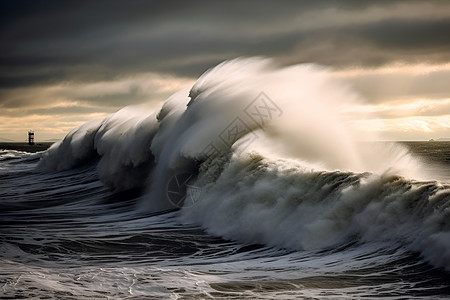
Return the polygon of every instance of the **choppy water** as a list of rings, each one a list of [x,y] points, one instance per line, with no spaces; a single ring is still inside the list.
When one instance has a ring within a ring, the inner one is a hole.
[[[0,149],[0,295],[6,299],[169,299],[285,299],[388,298],[397,299],[450,298],[450,143],[360,143],[346,109],[361,99],[322,69],[309,64],[280,68],[261,58],[226,61],[202,75],[190,90],[183,90],[170,97],[158,112],[149,111],[144,107],[127,107],[102,120],[93,120],[74,129],[61,141],[44,152],[32,153]]]
[[[411,251],[402,240],[389,238],[365,242],[356,237],[337,245],[311,250],[292,250],[225,240],[207,233],[198,226],[187,225],[180,220],[181,210],[146,215],[138,207],[140,191],[113,193],[99,181],[95,163],[66,171],[54,173],[43,173],[35,169],[41,154],[9,151],[0,151],[0,220],[1,266],[0,270],[1,294],[3,299],[40,298],[91,299],[113,298],[140,299],[144,296],[155,299],[166,298],[198,299],[209,298],[268,298],[348,298],[357,297],[424,298],[450,298],[449,273],[426,262],[417,251]],[[448,143],[433,144],[433,150],[441,151],[444,163],[450,150]],[[413,148],[428,147],[429,143],[412,143]]]

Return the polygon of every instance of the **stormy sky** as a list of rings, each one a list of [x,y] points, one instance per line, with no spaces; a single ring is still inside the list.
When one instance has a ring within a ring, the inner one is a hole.
[[[72,128],[90,119],[103,117],[127,105],[145,103],[150,111],[157,108],[172,93],[191,84],[207,69],[227,59],[243,56],[268,56],[283,65],[303,63],[316,63],[330,68],[330,73],[352,86],[366,101],[355,108],[367,113],[367,119],[358,121],[358,125],[381,133],[385,139],[410,140],[450,137],[450,1],[320,1],[84,1],[15,1],[1,1],[0,36],[0,139],[25,140],[27,129],[35,129],[37,140],[61,138]]]

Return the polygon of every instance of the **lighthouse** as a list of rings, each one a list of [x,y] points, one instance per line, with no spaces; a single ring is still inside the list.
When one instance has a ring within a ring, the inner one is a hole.
[[[28,145],[32,145],[36,144],[34,142],[34,131],[28,131]]]

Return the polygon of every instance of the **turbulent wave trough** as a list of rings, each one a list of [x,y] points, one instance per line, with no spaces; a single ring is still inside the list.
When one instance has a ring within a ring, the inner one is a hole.
[[[94,120],[74,129],[61,141],[45,152],[31,155],[20,152],[4,151],[0,153],[4,226],[2,232],[3,290],[10,296],[20,291],[19,279],[28,276],[28,287],[43,293],[64,292],[66,296],[77,295],[77,291],[87,296],[170,296],[260,298],[278,296],[283,298],[312,297],[393,296],[421,297],[425,295],[448,297],[450,290],[447,280],[450,269],[450,186],[445,176],[434,174],[404,146],[396,144],[361,142],[361,133],[354,129],[350,117],[345,109],[363,100],[348,87],[337,81],[326,70],[314,65],[279,67],[267,59],[251,58],[224,62],[202,75],[191,89],[183,90],[170,97],[158,112],[149,112],[139,106],[127,107],[102,120]],[[36,277],[43,276],[51,281],[44,286],[36,285]],[[57,268],[66,278],[63,284],[55,275]],[[89,277],[94,269],[99,280]],[[122,283],[108,287],[110,281]]]

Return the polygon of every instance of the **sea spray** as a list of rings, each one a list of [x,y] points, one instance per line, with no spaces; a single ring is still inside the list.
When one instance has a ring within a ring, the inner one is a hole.
[[[196,184],[201,185],[202,189],[194,206],[187,206],[182,211],[182,219],[186,222],[200,225],[210,233],[247,244],[261,244],[295,250],[309,250],[334,247],[351,242],[362,242],[399,241],[410,249],[420,252],[427,261],[439,267],[450,269],[450,250],[448,242],[450,238],[450,185],[444,185],[433,182],[417,182],[388,174],[376,175],[368,173],[359,173],[335,171],[321,171],[307,168],[293,161],[267,159],[257,154],[247,154],[230,160],[216,179],[208,182],[200,175]]]
[[[154,158],[150,150],[150,144],[158,128],[158,125],[155,114],[149,113],[138,106],[128,106],[102,120],[95,120],[88,122],[73,130],[61,141],[55,144],[44,153],[38,167],[43,170],[64,170],[80,166],[98,158],[97,170],[103,183],[115,190],[123,190],[143,185],[149,175],[154,162]]]
[[[417,173],[417,162],[410,162],[410,156],[399,146],[388,151],[382,151],[374,147],[363,147],[357,139],[357,134],[343,118],[344,108],[360,100],[359,96],[331,77],[327,71],[314,65],[302,65],[280,68],[273,64],[270,60],[254,58],[233,60],[221,64],[202,75],[189,92],[189,98],[183,90],[171,97],[160,113],[160,128],[151,146],[157,162],[154,172],[154,179],[149,188],[150,209],[155,210],[164,208],[167,204],[166,198],[168,181],[178,174],[184,173],[197,174],[199,163],[213,159],[217,156],[224,157],[229,155],[230,150],[241,153],[252,151],[276,158],[290,158],[302,161],[306,165],[326,170],[337,170],[384,173],[388,170],[392,173],[412,176]]]
[[[181,174],[189,174],[190,182],[182,192],[195,195],[196,199],[181,209],[183,221],[200,225],[210,232],[229,239],[299,250],[332,247],[350,241],[362,242],[400,240],[411,250],[418,251],[429,263],[449,269],[449,186],[435,182],[415,182],[424,175],[418,162],[401,146],[376,146],[359,141],[360,133],[352,127],[345,113],[346,108],[361,100],[359,96],[331,76],[327,70],[313,65],[300,65],[280,68],[268,59],[252,58],[224,62],[201,76],[191,89],[182,90],[170,97],[157,114],[140,109],[126,108],[103,120],[90,122],[71,131],[63,141],[55,145],[44,154],[39,165],[40,169],[59,170],[73,168],[98,158],[97,170],[102,181],[113,189],[122,190],[138,186],[147,188],[141,203],[145,210],[154,212],[179,207],[184,203],[173,203],[168,197],[168,187],[171,180]]]

